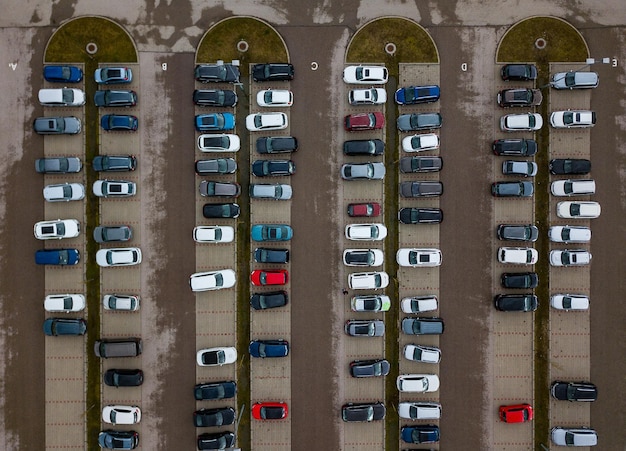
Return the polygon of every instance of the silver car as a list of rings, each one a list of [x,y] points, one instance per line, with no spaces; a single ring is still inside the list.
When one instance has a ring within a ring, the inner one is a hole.
[[[250,198],[261,199],[287,200],[292,198],[292,186],[285,184],[251,184],[249,192]]]
[[[384,335],[385,327],[383,320],[348,320],[345,324],[345,333],[350,336],[359,337],[378,337]]]
[[[384,178],[386,171],[384,164],[379,162],[374,163],[368,162],[369,163],[349,164],[344,164],[341,168],[341,175],[344,180],[380,180]]]

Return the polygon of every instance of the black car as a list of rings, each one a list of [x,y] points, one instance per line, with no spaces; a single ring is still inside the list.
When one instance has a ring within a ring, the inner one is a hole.
[[[196,80],[203,83],[212,82],[227,82],[234,83],[239,82],[240,72],[238,67],[231,64],[202,64],[195,67],[194,75]]]
[[[229,407],[217,408],[209,409],[205,408],[198,410],[193,413],[193,421],[195,427],[209,427],[229,425],[234,423],[235,417],[235,412],[233,408]]]
[[[533,242],[537,240],[539,232],[537,227],[531,224],[500,224],[497,229],[497,236],[500,240],[523,241],[529,241]]]
[[[255,160],[252,165],[252,173],[256,176],[260,177],[273,176],[288,176],[294,174],[296,171],[295,163],[291,160]]]
[[[135,431],[104,430],[99,433],[98,440],[100,447],[105,449],[124,450],[131,450],[137,448],[139,441],[139,434]]]
[[[589,382],[574,382],[554,381],[551,386],[551,393],[552,397],[558,400],[588,402],[592,402],[597,400],[597,389],[595,385]]]
[[[284,306],[288,304],[288,295],[286,291],[273,291],[271,292],[255,293],[251,296],[250,303],[252,307],[256,310],[263,310],[280,307]]]
[[[529,293],[530,294],[518,294],[506,295],[500,294],[495,296],[494,299],[495,308],[500,311],[506,311],[531,312],[536,310],[538,306],[537,296]]]
[[[125,171],[132,171],[136,170],[137,160],[134,155],[123,156],[111,155],[95,156],[92,162],[92,166],[95,171],[104,171],[108,172]]]
[[[384,152],[385,145],[383,141],[379,139],[372,139],[370,140],[355,140],[345,141],[343,147],[343,153],[346,155],[382,155]]]
[[[96,107],[126,107],[135,106],[137,103],[137,92],[130,90],[96,90],[94,97],[94,102]]]
[[[237,165],[236,161],[232,158],[217,158],[219,159],[196,160],[195,165],[195,171],[198,175],[217,174],[227,174],[234,173],[237,169]]]
[[[441,209],[437,208],[402,208],[399,212],[398,217],[399,221],[404,224],[426,224],[430,223],[432,224],[441,223],[443,219],[443,213]]]
[[[262,263],[288,263],[290,254],[288,249],[259,248],[256,248],[254,252],[254,258],[255,262]]]
[[[503,66],[500,71],[502,80],[509,81],[524,81],[535,80],[537,77],[537,69],[535,65],[531,64],[508,64]]]
[[[221,450],[232,447],[235,442],[235,435],[231,432],[223,432],[221,433],[217,433],[209,434],[207,433],[199,435],[197,439],[197,446],[199,450],[209,450],[214,449]]]
[[[350,372],[351,376],[356,378],[367,377],[376,377],[389,375],[390,365],[388,361],[383,359],[374,359],[372,360],[358,360],[350,362]]]
[[[106,385],[115,387],[136,386],[142,385],[143,381],[143,371],[139,369],[109,369],[104,374],[104,381]]]
[[[492,150],[495,155],[506,156],[534,156],[537,152],[537,144],[535,140],[529,139],[497,139],[492,144]]]
[[[435,172],[441,171],[443,164],[442,158],[438,156],[412,156],[400,158],[400,171],[403,173],[412,173]]]
[[[503,273],[501,276],[501,285],[505,288],[512,288],[527,289],[536,288],[538,284],[538,275],[534,272],[525,272],[523,273]]]
[[[129,241],[132,237],[132,230],[129,226],[123,225],[117,226],[99,226],[94,229],[93,236],[95,241],[99,243],[118,242]]]
[[[264,64],[255,64],[252,71],[254,81],[288,81],[294,79],[294,68],[292,64],[284,63],[268,63]]]
[[[491,186],[491,194],[495,197],[531,197],[534,192],[534,186],[532,182],[522,181],[518,181],[514,182],[494,182]]]
[[[344,422],[367,422],[376,421],[384,419],[386,412],[385,406],[381,401],[376,403],[348,403],[342,406],[342,418]]]
[[[199,106],[222,107],[233,107],[237,104],[238,98],[236,93],[231,90],[221,90],[218,89],[214,90],[194,90],[193,98],[194,103]]]
[[[570,174],[588,174],[591,170],[591,162],[586,159],[552,159],[549,164],[549,169],[552,174],[557,174],[561,175]]]
[[[195,385],[194,390],[194,396],[195,400],[216,400],[233,398],[236,393],[236,383],[233,381],[221,381],[219,382],[214,382]]]
[[[298,140],[294,137],[262,137],[257,139],[256,144],[256,151],[261,154],[282,153],[296,152],[298,148]]]
[[[519,88],[517,89],[508,89],[499,91],[497,98],[498,106],[507,107],[518,107],[537,106],[541,104],[543,98],[540,89],[531,89]]]
[[[205,204],[203,207],[203,216],[206,218],[235,218],[239,217],[240,212],[240,208],[238,204],[234,203],[225,203],[223,204]]]

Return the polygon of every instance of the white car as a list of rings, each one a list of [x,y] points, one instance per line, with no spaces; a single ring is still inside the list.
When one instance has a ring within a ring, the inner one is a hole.
[[[442,262],[442,252],[438,249],[412,248],[400,248],[396,254],[396,261],[400,266],[409,267],[429,267],[440,266]]]
[[[198,137],[198,141],[197,145],[199,150],[203,152],[237,152],[240,148],[240,139],[238,135],[234,134],[203,134]]]
[[[591,253],[585,250],[579,249],[573,250],[569,250],[551,250],[549,256],[551,266],[581,266],[590,264],[592,257]]]
[[[194,241],[204,243],[223,243],[232,242],[234,238],[234,228],[231,226],[220,226],[217,225],[213,226],[198,226],[193,229],[193,237]]]
[[[236,279],[235,271],[231,269],[225,269],[223,270],[195,273],[190,276],[190,284],[192,291],[196,292],[201,291],[216,290],[233,287],[235,285]]]
[[[85,299],[84,295],[78,294],[58,294],[54,295],[49,295],[44,298],[44,309],[49,312],[67,312],[65,313],[82,311],[85,307]]]
[[[85,104],[85,92],[79,89],[65,88],[56,88],[52,89],[40,89],[38,95],[39,102],[45,106],[80,106]]]
[[[108,405],[103,408],[102,413],[102,421],[111,424],[135,424],[140,422],[141,418],[141,412],[140,408],[136,406],[114,405]]]
[[[560,310],[589,310],[589,300],[588,296],[584,295],[568,294],[556,294],[551,296],[550,301],[550,305],[554,308]]]
[[[408,344],[404,346],[403,354],[406,359],[412,361],[426,363],[431,363],[435,364],[440,362],[441,358],[441,351],[439,348],[412,344]]]
[[[108,295],[103,295],[103,306],[105,310],[128,311],[135,311],[139,310],[140,304],[140,297],[133,295],[127,295],[112,294]]]
[[[511,247],[500,247],[497,252],[499,263],[512,264],[521,264],[532,265],[537,263],[538,259],[538,254],[537,250],[533,248]]]
[[[506,131],[536,131],[542,128],[543,122],[541,115],[537,113],[528,113],[526,114],[510,114],[501,117],[500,124],[501,130]]]
[[[388,312],[391,306],[391,301],[389,297],[385,295],[364,295],[362,296],[354,296],[351,300],[351,310],[357,312]]]
[[[293,102],[293,94],[290,90],[269,89],[267,90],[262,90],[258,92],[256,97],[258,105],[262,107],[287,107],[292,106]]]
[[[379,241],[384,239],[387,235],[387,229],[382,223],[374,223],[372,224],[350,224],[345,227],[345,235],[347,239],[354,240]]]
[[[119,180],[96,180],[92,187],[94,195],[100,197],[127,197],[134,196],[137,190],[135,182]]]
[[[72,219],[63,219],[65,220],[57,219],[59,220],[43,221],[37,222],[34,226],[34,237],[40,240],[59,239],[77,237],[80,233],[80,224],[78,220]]]
[[[385,89],[379,88],[370,88],[366,89],[354,89],[349,91],[348,98],[350,105],[373,105],[382,104],[386,103],[387,97]]]
[[[378,249],[346,249],[343,254],[343,261],[346,266],[365,266],[369,267],[382,265],[384,260],[384,255],[382,251]]]
[[[215,347],[213,348],[208,348],[197,351],[197,364],[200,366],[221,366],[225,364],[231,364],[237,361],[237,351],[235,347]]]
[[[428,402],[402,402],[398,404],[398,413],[400,418],[415,420],[431,420],[440,419],[442,409],[440,403]]]
[[[406,374],[398,376],[396,384],[399,391],[402,392],[420,392],[418,393],[434,392],[438,390],[440,385],[439,378],[436,374]]]
[[[554,444],[562,446],[575,447],[588,447],[597,445],[597,434],[595,430],[586,427],[570,428],[562,427],[558,426],[551,429],[551,438]]]
[[[402,149],[407,152],[418,152],[434,150],[438,149],[440,145],[440,140],[438,135],[430,133],[432,134],[419,134],[411,136],[408,136],[402,139]]]
[[[249,131],[258,131],[279,130],[287,128],[288,124],[288,120],[286,114],[274,112],[272,113],[261,113],[249,114],[246,118],[246,126]]]
[[[388,80],[388,72],[386,66],[349,66],[344,69],[343,74],[343,79],[345,83],[354,84],[385,84]]]
[[[593,180],[571,179],[573,180],[558,180],[551,183],[551,193],[556,196],[566,196],[589,195],[594,194],[596,189],[595,181]]]
[[[591,237],[591,232],[590,228],[582,226],[571,226],[567,225],[565,226],[553,226],[549,228],[549,233],[548,233],[550,241],[554,242],[571,243],[585,243],[590,241]]]
[[[596,122],[596,115],[594,111],[580,110],[575,111],[557,111],[550,114],[550,124],[555,128],[578,128],[593,127]]]
[[[557,216],[561,218],[574,218],[583,219],[588,218],[590,219],[599,217],[601,213],[601,207],[598,202],[590,201],[564,201],[558,203],[556,209]]]
[[[130,247],[126,248],[113,248],[101,249],[96,252],[96,261],[98,265],[102,267],[123,266],[128,266],[140,264],[142,260],[142,254],[140,249],[136,247]]]
[[[85,190],[83,185],[78,183],[64,183],[60,184],[48,185],[44,187],[43,192],[44,199],[49,202],[70,201],[80,200],[84,198],[85,194]]]
[[[389,283],[389,275],[385,272],[371,272],[367,273],[353,273],[348,275],[348,284],[351,289],[379,289],[387,287]]]
[[[433,295],[427,295],[425,296],[416,296],[403,298],[401,302],[401,308],[403,312],[408,314],[415,313],[419,313],[432,311],[436,311],[438,308],[438,301],[437,296]]]

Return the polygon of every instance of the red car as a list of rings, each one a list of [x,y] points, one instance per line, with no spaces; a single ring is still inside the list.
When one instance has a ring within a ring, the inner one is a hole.
[[[384,115],[379,112],[374,112],[372,113],[359,113],[346,116],[344,120],[344,126],[347,131],[372,130],[383,128],[385,122]]]
[[[347,212],[350,217],[374,217],[379,216],[381,211],[381,207],[379,203],[373,202],[371,203],[353,203],[349,204],[347,208]]]
[[[288,271],[283,269],[281,270],[256,270],[252,272],[250,277],[252,284],[256,286],[275,285],[285,285],[288,281]]]
[[[288,406],[286,403],[272,402],[253,403],[252,410],[252,415],[254,419],[261,420],[278,420],[286,418],[288,413]]]
[[[502,421],[508,423],[521,423],[533,420],[533,410],[531,405],[527,404],[515,404],[517,405],[500,406],[499,411],[499,416]]]

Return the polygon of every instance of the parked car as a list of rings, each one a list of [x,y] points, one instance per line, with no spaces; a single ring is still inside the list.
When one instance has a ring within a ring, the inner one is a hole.
[[[508,423],[521,423],[531,421],[533,418],[533,410],[531,405],[524,403],[525,404],[508,405],[504,405],[499,407],[499,417],[501,421]]]
[[[206,131],[221,131],[234,129],[235,125],[235,119],[233,114],[229,113],[208,113],[208,114],[195,115],[195,124],[196,130],[201,132]]]
[[[200,82],[205,83],[211,82],[234,83],[239,82],[240,72],[239,68],[237,66],[230,64],[200,64],[195,67],[194,72],[195,79]]]
[[[550,305],[554,308],[558,310],[589,310],[589,300],[588,296],[584,295],[570,294],[556,294],[551,296],[550,301]]]
[[[592,402],[597,400],[597,387],[590,382],[575,382],[559,381],[557,380],[552,383],[550,388],[551,394],[554,399],[575,402]]]
[[[83,335],[86,333],[87,325],[86,321],[81,318],[76,319],[72,318],[47,318],[43,324],[43,328],[44,334],[48,336]]]
[[[440,140],[438,135],[431,133],[427,134],[418,134],[410,136],[404,137],[402,140],[402,149],[407,152],[420,152],[439,149],[440,144]]]
[[[572,179],[566,180],[559,180],[551,182],[551,193],[556,196],[574,196],[595,194],[596,185],[594,180]]]
[[[415,313],[421,313],[425,312],[434,311],[438,309],[438,299],[436,295],[425,295],[421,296],[414,296],[402,298],[401,303],[401,308],[403,312],[408,314]]]
[[[198,226],[193,229],[193,237],[194,241],[204,243],[223,243],[232,242],[234,238],[234,228],[231,226]]]
[[[442,116],[438,113],[412,113],[410,114],[404,114],[399,116],[397,120],[397,126],[398,130],[403,132],[412,131],[436,129],[441,128],[442,124]]]
[[[102,116],[100,123],[101,127],[106,131],[136,131],[138,127],[138,117],[131,115],[120,115],[108,114]]]
[[[383,252],[378,249],[346,249],[343,254],[343,261],[345,265],[350,266],[366,266],[364,267],[381,266],[383,263]]]
[[[136,195],[136,183],[130,181],[118,180],[108,180],[99,180],[95,181],[92,188],[95,196],[102,197],[128,197]]]
[[[208,197],[238,197],[241,192],[241,188],[238,183],[226,182],[219,182],[202,180],[199,186],[199,192],[201,196]]]
[[[381,211],[381,207],[379,203],[375,202],[370,202],[368,203],[354,203],[348,204],[347,208],[347,212],[348,216],[353,217],[375,217],[379,216]]]
[[[65,134],[78,134],[81,130],[81,121],[77,118],[73,116],[65,116],[61,117],[38,117],[33,122],[33,128],[36,133],[44,135]]]
[[[403,354],[407,360],[424,363],[429,363],[436,364],[440,362],[441,358],[441,351],[439,348],[427,346],[411,344],[404,345]]]
[[[80,252],[76,249],[42,249],[35,252],[35,263],[42,265],[76,265],[80,260]]]
[[[369,360],[356,360],[351,362],[349,367],[350,369],[350,375],[355,378],[370,377],[380,377],[388,375],[390,369],[390,365],[388,361],[384,359],[373,359]]]
[[[252,73],[254,81],[258,82],[263,81],[286,81],[293,80],[294,76],[294,68],[292,64],[288,63],[266,63],[264,64],[256,64],[253,66]]]
[[[240,139],[238,135],[234,134],[203,134],[198,137],[198,149],[203,152],[237,152],[240,148]]]
[[[219,174],[228,174],[235,173],[237,169],[237,165],[236,161],[232,158],[220,158],[216,159],[196,160],[195,165],[195,171],[198,175]]]
[[[193,422],[195,427],[216,427],[234,424],[236,416],[235,415],[235,410],[231,407],[221,407],[219,408],[211,408],[213,409],[204,408],[197,410],[193,413]]]
[[[413,156],[411,157],[404,157],[400,159],[400,171],[403,173],[415,173],[436,172],[441,171],[443,164],[442,158],[437,156]]]
[[[383,320],[357,320],[355,319],[346,321],[344,328],[346,334],[355,337],[379,337],[384,335],[385,327]]]
[[[208,203],[203,205],[203,216],[206,218],[235,218],[239,217],[240,213],[240,208],[238,204],[234,203]]]
[[[112,294],[108,294],[103,296],[103,306],[105,310],[126,311],[135,311],[139,310],[140,304],[140,297],[135,295]]]
[[[139,386],[143,384],[143,371],[139,369],[109,369],[104,373],[103,380],[106,385],[114,387],[122,387]]]
[[[507,64],[502,67],[500,71],[501,76],[502,80],[507,81],[526,81],[535,80],[537,77],[537,69],[535,65],[531,64]]]
[[[549,228],[548,233],[549,238],[552,242],[575,243],[585,243],[590,241],[591,237],[591,231],[589,227],[579,226],[571,226],[568,225],[564,226],[553,226]]]
[[[34,237],[40,240],[56,239],[71,238],[79,236],[80,232],[80,224],[78,220],[74,219],[59,219],[57,220],[37,222],[34,226]]]
[[[401,438],[406,443],[423,444],[439,442],[440,436],[440,431],[438,426],[434,425],[419,425],[417,426],[405,426],[401,428]]]
[[[275,308],[282,307],[288,304],[288,295],[286,291],[280,290],[278,291],[274,291],[258,293],[253,293],[251,297],[250,302],[251,306],[256,310],[265,310]]]
[[[348,284],[351,289],[379,289],[387,287],[389,282],[389,275],[385,272],[370,272],[366,273],[353,273],[348,275]]]
[[[497,139],[492,144],[492,150],[495,155],[506,156],[513,156],[526,157],[535,155],[537,152],[537,144],[535,140],[529,139]]]
[[[566,249],[564,250],[554,250],[550,251],[550,264],[553,266],[578,266],[590,264],[592,257],[591,253],[585,250],[579,249],[574,249],[572,250]]]
[[[501,276],[501,283],[502,287],[506,288],[519,289],[529,289],[536,288],[538,284],[538,275],[534,272],[525,272],[521,273],[503,273]]]
[[[540,130],[543,124],[543,120],[540,114],[536,113],[529,113],[525,114],[510,114],[501,117],[500,124],[501,131],[535,131]]]
[[[533,182],[523,181],[517,181],[515,182],[494,182],[491,186],[491,192],[494,197],[532,197],[534,190]]]
[[[434,224],[441,223],[443,219],[443,213],[441,209],[437,208],[403,208],[399,211],[398,218],[400,223],[405,224]]]
[[[554,159],[550,161],[549,166],[550,173],[555,174],[563,175],[574,174],[588,174],[591,170],[591,162],[586,159]]]
[[[389,311],[391,305],[391,301],[389,297],[385,295],[362,295],[352,297],[351,302],[351,310],[357,312],[371,312],[376,313]]]
[[[400,183],[400,192],[401,196],[406,198],[419,197],[426,197],[441,196],[443,193],[443,184],[438,181],[408,181]]]
[[[103,339],[94,341],[94,352],[97,357],[108,358],[135,357],[142,354],[142,340],[139,338],[132,338],[111,339],[105,340]]]
[[[368,113],[356,113],[344,116],[344,128],[348,131],[361,131],[382,129],[385,124],[385,119],[383,114],[379,112],[372,112]]]
[[[599,83],[599,75],[595,72],[567,71],[569,72],[560,72],[553,75],[551,79],[551,86],[556,89],[581,89],[596,88]]]
[[[50,65],[44,66],[43,73],[44,79],[49,82],[58,83],[77,83],[83,80],[83,71],[79,67],[67,65]]]
[[[236,383],[233,381],[221,381],[217,382],[203,383],[195,385],[194,390],[194,396],[195,400],[210,400],[229,399],[234,397],[236,393]]]
[[[538,89],[516,88],[518,89],[507,89],[499,91],[497,95],[497,102],[500,107],[522,107],[539,106],[543,99],[542,92]]]
[[[82,311],[85,307],[85,296],[81,294],[55,294],[53,295],[47,295],[44,300],[44,309],[48,312],[61,312],[68,313]]]
[[[439,100],[440,96],[440,88],[436,85],[428,85],[426,86],[412,86],[399,88],[395,93],[395,102],[399,105],[409,105],[427,103],[435,102]]]
[[[385,84],[388,80],[388,72],[386,66],[363,66],[359,65],[357,66],[349,66],[343,69],[343,79],[345,83],[354,84]]]
[[[262,131],[279,130],[287,128],[288,124],[288,119],[285,113],[272,112],[270,113],[259,113],[249,114],[246,118],[246,128],[250,131]]]
[[[291,185],[285,184],[250,184],[249,193],[251,199],[261,199],[284,200],[289,200],[292,196],[292,189]]]
[[[522,161],[507,160],[503,162],[502,171],[503,175],[518,175],[526,177],[535,176],[537,173],[538,168],[536,162]]]
[[[291,160],[255,160],[252,165],[252,174],[258,177],[290,176],[296,172],[296,164]]]
[[[417,392],[419,393],[434,392],[438,390],[440,385],[439,377],[435,374],[406,374],[402,375],[398,375],[396,383],[397,387],[400,392]]]
[[[293,229],[289,226],[285,224],[259,224],[251,226],[251,237],[253,241],[263,242],[282,241],[289,241],[293,236]]]
[[[217,449],[220,450],[230,448],[234,445],[235,441],[235,434],[231,432],[220,432],[218,433],[208,433],[200,434],[197,438],[197,446],[199,450]]]
[[[533,248],[511,247],[500,247],[497,252],[498,256],[498,262],[506,264],[520,264],[531,265],[536,264],[538,258],[538,254],[537,250]]]
[[[190,285],[193,292],[201,291],[216,290],[233,287],[236,281],[235,271],[231,269],[223,269],[223,270],[195,273],[190,276]]]
[[[598,202],[588,201],[565,201],[557,203],[556,213],[558,217],[563,218],[590,219],[599,217],[601,213],[601,207]]]
[[[369,140],[353,140],[345,141],[343,145],[343,153],[346,155],[382,155],[384,152],[385,145],[383,141],[379,139],[371,139]]]
[[[398,406],[398,413],[400,418],[415,420],[422,420],[441,419],[441,406],[439,403],[429,402],[401,402]]]
[[[60,106],[71,107],[80,106],[85,104],[85,94],[83,90],[72,88],[53,88],[51,89],[40,89],[38,93],[38,99],[41,105],[53,107]]]
[[[135,106],[137,103],[137,92],[130,90],[96,90],[94,97],[94,103],[96,107],[126,107]]]
[[[381,88],[368,88],[366,89],[353,89],[349,91],[348,98],[349,103],[356,106],[361,105],[375,105],[382,104],[386,103],[387,97],[386,91]]]
[[[531,224],[500,224],[497,229],[497,237],[501,240],[524,241],[528,241],[533,242],[537,240],[539,232],[537,227]]]
[[[570,110],[566,111],[556,111],[551,113],[550,118],[550,124],[555,128],[580,128],[593,127],[596,122],[596,116],[595,112],[586,110],[577,110],[573,111]]]
[[[252,405],[251,412],[254,419],[261,420],[280,420],[286,418],[288,414],[288,407],[287,403],[277,402],[257,402]]]
[[[137,158],[133,155],[102,155],[94,157],[92,161],[92,168],[96,171],[114,172],[121,171],[135,171],[137,164]]]
[[[564,427],[558,426],[551,429],[551,436],[552,442],[556,445],[574,447],[588,447],[597,445],[598,438],[595,430],[585,427]]]
[[[494,297],[494,302],[496,310],[507,312],[513,311],[526,312],[531,312],[536,310],[538,306],[537,296],[532,294],[499,294]]]
[[[347,239],[352,240],[379,241],[384,239],[387,235],[387,229],[384,225],[379,223],[369,224],[365,224],[350,224],[345,227],[345,235]]]
[[[257,93],[257,104],[262,107],[289,107],[293,105],[293,94],[290,90],[276,89],[265,89],[267,90],[262,90]]]
[[[135,431],[104,430],[99,433],[98,438],[99,447],[106,449],[125,450],[131,450],[137,448],[139,441],[139,434]]]
[[[225,364],[231,364],[237,362],[237,352],[235,347],[215,347],[213,348],[202,349],[197,352],[196,358],[198,366],[221,366]]]
[[[98,243],[119,242],[129,241],[132,237],[132,230],[129,226],[123,225],[115,226],[98,226],[94,228],[93,236],[95,241]]]
[[[345,422],[365,422],[378,421],[384,419],[386,413],[386,409],[384,403],[380,402],[374,403],[347,403],[342,406],[342,420]]]
[[[252,340],[249,345],[249,353],[251,357],[260,358],[276,358],[288,356],[290,347],[288,342],[284,340]]]
[[[140,264],[142,260],[142,254],[140,249],[136,247],[129,247],[127,248],[113,248],[101,249],[96,252],[96,261],[100,267],[121,266],[128,266]]]
[[[407,267],[429,267],[440,266],[442,262],[442,255],[440,249],[410,248],[400,248],[396,254],[396,260],[398,265]]]
[[[140,408],[136,406],[114,405],[106,405],[102,411],[102,421],[106,423],[115,424],[135,424],[140,422],[141,418],[141,412]]]
[[[212,89],[210,90],[194,90],[193,96],[193,100],[196,105],[203,107],[232,107],[236,106],[238,99],[237,94],[232,90]]]
[[[256,248],[254,251],[254,258],[255,262],[260,263],[271,263],[284,264],[289,262],[290,252],[288,249],[262,248]]]
[[[419,317],[414,318],[404,318],[401,324],[402,330],[405,334],[412,335],[439,335],[443,333],[444,329],[444,323],[441,318]]]
[[[366,163],[353,163],[343,164],[341,168],[341,175],[343,180],[381,180],[384,178],[386,171],[384,163],[378,162],[368,162]]]
[[[97,84],[126,84],[132,82],[132,69],[125,67],[101,67],[103,68],[96,69],[94,73],[94,78]]]
[[[256,140],[256,151],[261,154],[288,153],[297,151],[298,147],[298,142],[295,137],[287,136],[276,136],[274,137],[261,137]]]
[[[37,173],[48,174],[55,174],[78,173],[82,168],[82,164],[79,158],[75,157],[53,157],[49,158],[41,158],[35,160],[35,169]]]
[[[288,281],[288,270],[282,269],[278,270],[253,270],[250,277],[251,283],[255,286],[280,285],[285,285]]]

